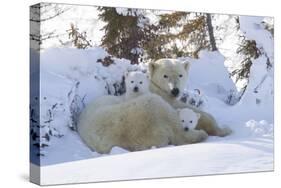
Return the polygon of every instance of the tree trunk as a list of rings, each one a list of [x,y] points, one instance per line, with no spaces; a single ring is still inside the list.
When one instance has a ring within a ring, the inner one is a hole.
[[[212,51],[216,51],[217,49],[216,43],[213,31],[213,27],[212,23],[211,16],[210,14],[205,15],[207,16],[207,27],[210,40],[211,50]]]

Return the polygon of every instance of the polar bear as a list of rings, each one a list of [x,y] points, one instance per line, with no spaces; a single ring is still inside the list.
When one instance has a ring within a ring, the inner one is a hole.
[[[188,71],[190,67],[190,62],[186,61],[182,62],[176,59],[160,59],[156,61],[149,63],[150,91],[160,96],[171,105],[176,109],[181,108],[189,108],[196,112],[202,114],[198,122],[196,129],[202,129],[206,131],[209,135],[216,136],[226,136],[232,132],[228,127],[220,128],[215,120],[211,115],[196,108],[179,100],[178,99],[187,83],[188,75]]]
[[[78,133],[87,146],[99,153],[104,154],[109,153],[115,145],[130,151],[138,151],[148,149],[152,147],[161,147],[169,145],[180,145],[200,142],[207,138],[207,133],[202,130],[192,130],[185,132],[182,126],[176,110],[159,96],[154,94],[149,93],[140,96],[132,100],[130,100],[117,104],[105,106],[93,111],[92,104],[89,104],[82,113],[78,122]]]
[[[143,94],[149,93],[149,83],[148,76],[144,73],[140,71],[134,71],[132,72],[127,72],[125,75],[125,85],[126,87],[125,100],[129,100],[130,99],[135,98]]]
[[[194,112],[192,109],[186,108],[182,108],[184,109],[177,109],[178,113],[182,126],[186,132],[187,131],[188,131],[192,129],[195,129],[197,125],[198,121],[200,118],[201,114],[199,113]]]
[[[149,81],[148,76],[144,73],[140,71],[133,71],[131,72],[126,72],[125,75],[125,82],[126,92],[123,96],[106,95],[98,97],[91,105],[92,110],[98,110],[99,108],[104,106],[118,104],[127,100],[132,99],[146,93],[150,93],[149,86]]]

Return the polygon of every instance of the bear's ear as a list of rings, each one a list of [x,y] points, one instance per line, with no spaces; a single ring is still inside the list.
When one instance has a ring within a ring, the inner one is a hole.
[[[184,61],[183,64],[185,70],[188,71],[190,67],[190,62],[188,61]]]
[[[198,119],[200,119],[201,115],[200,113],[196,113]]]
[[[149,74],[151,78],[153,74],[158,65],[158,64],[154,62],[150,62],[149,65],[148,70],[149,68]]]

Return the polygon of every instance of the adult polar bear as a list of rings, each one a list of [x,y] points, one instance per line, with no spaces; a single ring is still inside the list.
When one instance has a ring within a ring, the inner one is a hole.
[[[149,93],[138,97],[118,104],[107,105],[96,110],[96,105],[95,100],[92,104],[88,105],[81,115],[78,125],[78,132],[83,140],[91,149],[103,154],[111,151],[112,147],[117,146],[121,147],[130,151],[138,151],[148,149],[154,146],[157,147],[162,147],[170,144],[177,145],[189,144],[203,141],[208,136],[205,131],[197,130],[184,131],[176,110],[159,96],[154,94]]]
[[[104,96],[94,101],[85,108],[81,114],[78,123],[78,132],[80,136],[89,147],[100,153],[109,153],[113,146],[119,146],[132,151],[147,149],[153,146],[160,147],[170,144],[179,145],[200,142],[207,137],[206,131],[210,135],[224,136],[230,133],[230,129],[225,128],[223,129],[219,128],[216,122],[212,116],[180,102],[176,99],[186,84],[189,66],[188,62],[182,63],[175,60],[167,59],[163,59],[149,65],[150,77],[150,87],[151,91],[159,95],[149,93],[139,97],[121,103],[120,98],[113,96]],[[201,114],[198,124],[197,129],[204,129],[202,130],[193,130],[186,132],[182,128],[181,123],[176,110],[178,108],[185,108],[188,107]]]
[[[208,133],[208,135],[217,136],[226,136],[232,132],[228,127],[220,128],[214,118],[209,114],[187,104],[182,102],[177,99],[183,90],[186,85],[188,77],[188,71],[190,67],[190,63],[188,61],[182,62],[178,60],[174,59],[160,59],[156,61],[149,64],[150,82],[150,91],[160,96],[172,106],[176,109],[181,108],[189,108],[198,113],[200,113],[200,118],[196,127],[196,129],[202,129]]]

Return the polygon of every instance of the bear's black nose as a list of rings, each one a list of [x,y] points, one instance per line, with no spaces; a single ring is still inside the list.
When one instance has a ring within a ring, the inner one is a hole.
[[[184,127],[184,131],[188,131],[190,129],[188,127]]]
[[[134,87],[133,91],[136,92],[138,92],[139,88],[138,87]]]
[[[174,88],[171,90],[171,94],[176,97],[179,95],[179,89],[178,88]]]

